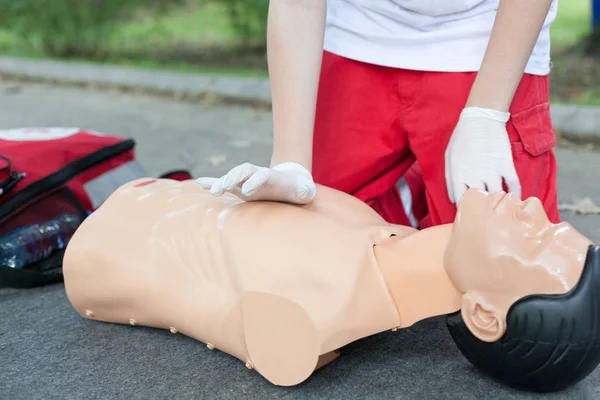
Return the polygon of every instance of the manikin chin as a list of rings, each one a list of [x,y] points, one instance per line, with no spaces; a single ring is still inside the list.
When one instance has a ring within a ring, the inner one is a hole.
[[[191,181],[140,179],[122,186],[95,212],[85,220],[68,245],[64,261],[65,286],[69,300],[81,315],[98,321],[154,327],[184,334],[237,358],[276,385],[292,386],[306,380],[317,369],[338,357],[338,349],[356,340],[392,329],[404,328],[429,317],[448,314],[448,329],[460,349],[472,363],[500,381],[519,388],[542,391],[563,389],[588,375],[600,361],[599,334],[589,335],[600,312],[600,300],[587,287],[597,286],[597,248],[568,224],[551,224],[537,199],[522,201],[509,194],[490,194],[472,189],[465,194],[454,223],[420,231],[386,223],[368,206],[351,196],[320,185],[314,202],[304,206],[267,202],[244,202],[232,195],[214,197]]]

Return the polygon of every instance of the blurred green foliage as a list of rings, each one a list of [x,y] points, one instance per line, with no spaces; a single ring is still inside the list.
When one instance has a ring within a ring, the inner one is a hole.
[[[200,6],[208,4],[217,6],[223,10],[231,30],[242,45],[264,44],[266,32],[266,24],[269,0],[0,0],[0,29],[5,37],[8,31],[19,48],[26,49],[33,53],[55,57],[65,57],[82,56],[92,58],[101,58],[109,46],[114,47],[114,34],[128,22],[153,20],[159,22],[160,18],[179,8],[184,7],[194,11]]]
[[[264,46],[265,41],[269,0],[0,0],[0,51],[9,53],[59,57],[76,56],[99,59],[106,52],[121,52],[126,49],[141,52],[162,48],[215,46],[256,45]],[[590,30],[590,0],[570,0],[559,2],[559,14],[552,28],[553,52],[570,47],[588,34]]]
[[[266,36],[267,20],[269,0],[219,0],[226,7],[229,12],[230,21],[235,31],[244,43],[260,43],[264,41]]]
[[[166,68],[180,71],[232,73],[245,75],[266,74],[267,68],[265,48],[269,0],[0,0],[0,54],[20,56],[108,62],[152,68]],[[553,101],[600,105],[600,92],[597,84],[600,71],[600,61],[584,57],[577,50],[585,50],[590,55],[590,47],[595,47],[600,55],[600,31],[593,42],[586,38],[591,32],[590,0],[559,0],[558,16],[551,30],[554,67],[550,77],[553,90]]]
[[[103,45],[107,40],[116,24],[124,21],[133,19],[140,10],[158,15],[168,12],[171,7],[182,4],[185,0],[0,0],[0,9],[2,13],[0,20],[0,29],[10,31],[23,47],[29,48],[33,51],[49,56],[64,57],[76,55],[97,56],[103,51]]]

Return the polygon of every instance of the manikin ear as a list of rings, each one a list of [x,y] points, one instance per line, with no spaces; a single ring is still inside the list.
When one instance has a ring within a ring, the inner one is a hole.
[[[474,292],[468,292],[463,295],[461,312],[464,322],[473,335],[484,342],[494,342],[498,340],[504,335],[506,327],[506,321],[504,315],[491,305],[484,300],[482,296]]]

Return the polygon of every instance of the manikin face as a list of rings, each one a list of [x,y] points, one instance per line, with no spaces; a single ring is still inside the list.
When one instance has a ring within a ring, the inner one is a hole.
[[[445,256],[445,267],[454,284],[463,292],[462,314],[466,324],[474,335],[483,341],[495,341],[505,333],[507,311],[514,302],[528,295],[565,293],[572,289],[578,281],[582,271],[587,249],[591,242],[567,223],[551,224],[541,203],[536,197],[522,201],[514,195],[502,193],[491,194],[478,190],[469,190],[464,196],[457,213],[452,234]]]

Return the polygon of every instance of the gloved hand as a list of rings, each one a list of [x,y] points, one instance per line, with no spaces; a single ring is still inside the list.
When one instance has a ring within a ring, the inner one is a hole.
[[[310,172],[301,165],[293,162],[286,162],[275,166],[271,168],[259,167],[249,163],[243,164],[233,168],[224,176],[220,178],[199,178],[195,182],[206,189],[210,188],[212,194],[217,196],[229,191],[245,201],[265,200],[301,204],[308,204],[314,199],[316,192],[316,187]]]
[[[479,188],[492,193],[503,191],[502,182],[503,178],[509,191],[521,197],[521,185],[514,164],[510,143],[505,125],[511,114],[490,109],[469,107],[463,110],[446,149],[445,158],[445,174],[448,193],[451,202],[458,204],[467,188]]]

